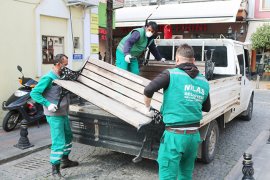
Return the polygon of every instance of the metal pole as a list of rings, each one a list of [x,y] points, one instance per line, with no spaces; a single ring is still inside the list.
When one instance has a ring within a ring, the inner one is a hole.
[[[107,0],[107,7],[106,11],[107,15],[107,33],[106,37],[107,35],[106,48],[106,57],[105,62],[112,64],[113,64],[112,53],[112,44],[113,36],[112,25],[113,19],[112,21],[113,17],[113,1],[111,0]]]
[[[257,73],[256,85],[256,89],[260,89],[259,88],[260,75],[258,75]]]
[[[27,126],[28,122],[26,120],[22,120],[21,125],[20,134],[20,138],[17,144],[13,146],[23,150],[24,149],[26,149],[30,147],[31,147],[35,146],[33,145],[29,142],[28,136],[27,138],[28,134],[28,129],[27,131],[28,127]]]
[[[244,153],[243,156],[244,160],[243,161],[243,166],[242,171],[243,175],[242,180],[254,180],[254,176],[253,178],[254,172],[253,163],[252,159],[252,155],[248,153]]]

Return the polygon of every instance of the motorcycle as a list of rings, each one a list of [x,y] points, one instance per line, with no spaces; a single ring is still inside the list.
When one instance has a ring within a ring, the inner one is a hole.
[[[19,77],[19,82],[22,86],[11,95],[8,99],[8,100],[3,102],[2,105],[2,109],[6,111],[10,111],[4,117],[2,126],[5,131],[8,132],[13,130],[17,125],[19,123],[24,119],[29,123],[33,122],[40,119],[44,117],[43,110],[43,106],[38,103],[34,102],[30,96],[30,93],[37,83],[37,81],[36,81],[31,78],[24,77],[24,75],[22,72],[22,68],[19,66],[17,66],[18,71],[20,71],[23,77]]]

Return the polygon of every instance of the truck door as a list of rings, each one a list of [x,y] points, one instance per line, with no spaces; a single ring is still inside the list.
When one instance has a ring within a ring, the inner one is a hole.
[[[246,110],[247,107],[249,102],[250,90],[251,84],[248,77],[249,77],[249,71],[248,55],[246,51],[245,53],[244,47],[241,45],[236,44],[235,47],[237,58],[239,64],[239,68],[241,76],[241,87],[240,102],[240,106],[239,111],[243,111]]]

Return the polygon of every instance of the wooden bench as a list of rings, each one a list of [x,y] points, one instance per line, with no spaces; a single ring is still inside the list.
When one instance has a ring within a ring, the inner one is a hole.
[[[116,116],[137,128],[138,129],[142,126],[149,123],[152,119],[144,115],[144,94],[143,94],[145,86],[149,84],[150,80],[136,75],[124,70],[118,68],[110,64],[97,60],[88,60],[80,72],[79,76],[73,79],[75,81],[65,80],[59,80],[53,81],[57,84],[61,86],[71,92],[83,98],[108,112]],[[161,106],[163,96],[161,91],[154,95],[151,103],[152,107],[159,110]]]

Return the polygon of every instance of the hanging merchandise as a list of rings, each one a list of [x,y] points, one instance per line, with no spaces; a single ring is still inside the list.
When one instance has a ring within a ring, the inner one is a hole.
[[[164,28],[164,39],[171,39],[172,37],[172,29],[171,25],[165,25]]]

